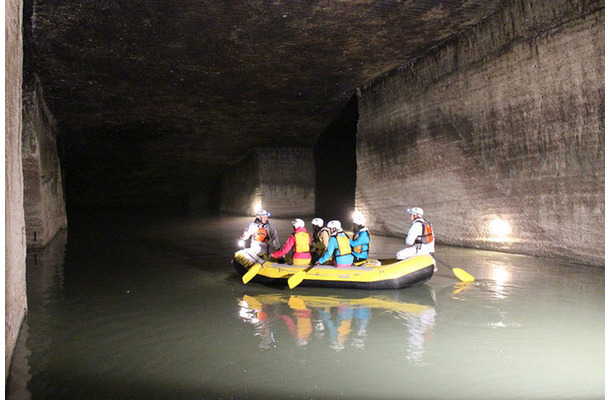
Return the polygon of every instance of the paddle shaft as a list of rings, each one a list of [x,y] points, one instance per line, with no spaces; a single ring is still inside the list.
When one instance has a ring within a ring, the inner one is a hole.
[[[434,258],[435,259],[441,263],[441,264],[450,269],[452,270],[454,269],[445,263],[439,258],[435,255]]]
[[[434,258],[438,261],[443,265],[448,268],[453,272],[455,276],[461,280],[466,282],[470,281],[474,281],[474,277],[462,269],[458,268],[455,268],[450,266],[444,262],[435,255]]]
[[[246,250],[248,254],[258,262],[262,266],[264,264],[265,260],[258,257],[258,255],[254,254],[247,250]]]

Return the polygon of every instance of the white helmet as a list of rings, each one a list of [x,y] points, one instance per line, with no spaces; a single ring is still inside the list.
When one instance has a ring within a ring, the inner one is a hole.
[[[324,226],[324,222],[323,219],[319,218],[315,218],[310,222],[315,226],[322,227]]]
[[[270,213],[265,210],[261,210],[263,209],[259,210],[256,214],[258,216],[264,216],[268,217],[271,216],[271,213]]]
[[[353,223],[359,225],[364,226],[365,224],[365,218],[363,213],[359,211],[354,211],[353,216]]]
[[[292,221],[292,226],[296,229],[300,227],[304,227],[305,223],[304,222],[302,219],[297,218]]]
[[[415,207],[407,209],[408,213],[421,217],[423,217],[424,212],[423,209],[422,209],[418,207]]]
[[[342,229],[340,221],[336,220],[333,220],[328,222],[327,227],[332,230],[333,229],[340,230]]]

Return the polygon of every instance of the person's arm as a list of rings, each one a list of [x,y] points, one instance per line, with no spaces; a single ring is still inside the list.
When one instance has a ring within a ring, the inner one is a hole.
[[[408,246],[410,246],[414,245],[417,238],[421,235],[422,231],[422,223],[418,221],[414,222],[409,230],[406,238],[405,241]]]
[[[351,240],[350,241],[350,245],[353,249],[353,247],[357,247],[361,245],[368,244],[370,239],[367,231],[364,232],[363,231],[355,241]]]
[[[278,258],[282,257],[288,253],[291,250],[295,243],[295,239],[294,235],[291,234],[282,248],[274,252],[270,255],[274,258]]]
[[[321,258],[318,261],[319,265],[324,263],[330,259],[334,253],[334,252],[338,245],[337,240],[332,240],[332,238],[328,241],[328,245],[325,252]]]
[[[250,223],[243,232],[240,238],[241,240],[245,240],[249,239],[256,230],[256,228],[255,224],[251,223]]]

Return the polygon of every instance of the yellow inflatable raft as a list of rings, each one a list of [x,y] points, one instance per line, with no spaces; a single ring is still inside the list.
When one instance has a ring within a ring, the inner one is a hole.
[[[270,261],[264,261],[245,250],[241,250],[235,253],[233,264],[239,274],[243,277],[252,267],[256,268],[257,272],[252,281],[270,285],[286,286],[289,278],[296,274],[307,271],[299,282],[301,286],[316,287],[367,289],[400,289],[428,281],[432,277],[435,267],[435,259],[429,255],[421,255],[405,260],[398,261],[394,259],[388,260],[370,260],[362,266],[354,266],[347,268],[337,268],[330,265],[311,266],[305,267]]]

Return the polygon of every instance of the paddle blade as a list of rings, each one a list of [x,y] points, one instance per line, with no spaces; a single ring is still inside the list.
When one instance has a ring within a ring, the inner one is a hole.
[[[306,275],[306,271],[299,271],[293,275],[289,278],[288,279],[288,285],[290,289],[292,289],[301,283]]]
[[[248,283],[254,276],[256,276],[262,267],[260,263],[253,266],[242,276],[242,280],[244,284]]]
[[[452,270],[457,278],[464,282],[470,282],[474,281],[474,277],[462,269],[458,268],[452,268]]]

